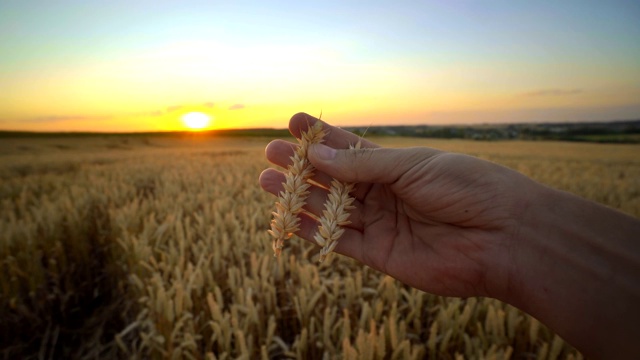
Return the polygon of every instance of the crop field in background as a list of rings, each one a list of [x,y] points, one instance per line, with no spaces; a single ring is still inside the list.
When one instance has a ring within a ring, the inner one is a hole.
[[[158,137],[82,137],[1,139],[0,146],[0,359],[37,358],[267,359],[272,358],[329,359],[461,359],[465,358],[526,359],[579,358],[583,357],[542,324],[511,306],[489,298],[445,298],[417,291],[343,256],[332,256],[325,263],[317,264],[318,247],[296,238],[287,243],[281,257],[274,259],[267,231],[275,198],[258,188],[258,174],[269,165],[262,154],[269,138],[202,138],[195,134],[180,138]],[[640,216],[640,146],[550,142],[482,142],[395,138],[371,138],[386,146],[429,146],[473,155],[508,166],[547,184]]]

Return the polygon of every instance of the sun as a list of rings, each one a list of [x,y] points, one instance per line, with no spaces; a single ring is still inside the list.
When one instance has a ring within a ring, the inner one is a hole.
[[[200,112],[191,112],[184,114],[181,118],[184,124],[189,128],[193,130],[200,130],[208,126],[212,120],[210,116],[204,113]]]

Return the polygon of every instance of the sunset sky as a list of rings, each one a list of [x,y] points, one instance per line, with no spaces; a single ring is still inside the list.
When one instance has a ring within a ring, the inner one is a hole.
[[[611,120],[640,118],[640,1],[622,1],[324,1],[313,4],[303,1],[87,1],[5,0],[0,3],[0,129],[42,131],[157,131],[185,129],[180,117],[189,112],[202,112],[213,118],[210,128],[286,127],[290,116],[302,110],[338,125],[433,124]]]

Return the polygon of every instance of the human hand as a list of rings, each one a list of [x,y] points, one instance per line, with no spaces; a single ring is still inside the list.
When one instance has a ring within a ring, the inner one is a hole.
[[[354,258],[411,286],[436,294],[452,296],[497,296],[496,292],[502,291],[508,274],[509,239],[518,228],[512,218],[522,211],[526,203],[522,196],[525,187],[534,184],[528,178],[498,165],[465,155],[448,153],[425,147],[400,149],[381,148],[367,140],[362,140],[362,150],[345,150],[360,140],[356,135],[324,123],[327,134],[323,145],[312,145],[309,150],[309,159],[316,168],[315,181],[328,187],[332,177],[344,181],[357,183],[353,194],[356,199],[348,226],[335,251]],[[296,145],[277,139],[267,146],[266,155],[271,162],[284,167],[288,165]],[[268,169],[261,174],[260,183],[264,189],[275,194],[282,190],[284,174],[274,169]],[[313,186],[305,210],[317,216],[321,214],[328,190],[317,186]],[[298,114],[291,119],[290,130],[294,137],[318,120],[306,114]],[[317,221],[303,212],[298,235],[311,241],[317,229]]]
[[[360,140],[356,135],[324,123],[327,133],[324,144],[311,145],[308,151],[309,160],[316,168],[314,181],[327,188],[332,178],[357,184],[352,194],[356,199],[350,218],[351,223],[339,241],[336,252],[352,257],[413,287],[438,295],[466,297],[473,296],[490,296],[509,303],[536,317],[591,358],[638,358],[640,352],[635,342],[635,325],[640,319],[640,251],[640,223],[638,219],[568,193],[546,187],[513,170],[469,156],[444,152],[425,147],[397,149],[382,148],[366,140],[362,140],[362,150],[348,150]],[[272,163],[286,167],[297,145],[276,139],[267,146],[266,155]],[[284,174],[274,169],[267,169],[260,175],[260,184],[267,191],[276,194],[283,189]],[[321,215],[328,190],[319,186],[312,186],[305,210],[316,216]],[[289,129],[295,137],[319,120],[305,114],[297,114],[290,120]],[[299,236],[312,242],[318,225],[314,217],[302,213]]]

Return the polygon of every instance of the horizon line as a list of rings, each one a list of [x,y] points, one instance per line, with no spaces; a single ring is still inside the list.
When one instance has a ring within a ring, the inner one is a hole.
[[[15,134],[18,135],[155,135],[188,134],[209,134],[224,133],[244,131],[271,131],[275,132],[288,131],[286,127],[281,128],[267,127],[252,127],[248,128],[231,128],[215,129],[193,130],[168,130],[146,131],[95,131],[73,130],[50,131],[16,130],[0,129],[0,134],[5,135]],[[573,121],[551,121],[535,122],[531,121],[525,122],[493,122],[471,123],[451,123],[439,124],[417,123],[392,124],[380,125],[341,125],[340,128],[355,128],[366,127],[370,128],[393,127],[417,127],[421,126],[436,127],[487,126],[531,125],[552,125],[575,124],[606,124],[632,122],[640,121],[640,117],[636,118],[603,120]]]

